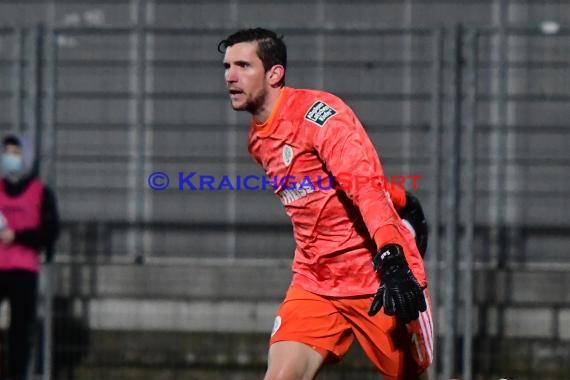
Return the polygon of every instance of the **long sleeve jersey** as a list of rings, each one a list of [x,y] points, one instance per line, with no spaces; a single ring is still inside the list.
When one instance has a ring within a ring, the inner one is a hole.
[[[284,205],[286,213],[291,218],[296,246],[293,263],[293,276],[292,283],[314,293],[329,296],[356,296],[376,293],[379,285],[379,275],[374,272],[371,260],[377,249],[388,243],[396,243],[402,245],[408,263],[420,285],[426,286],[425,269],[413,237],[398,216],[386,185],[382,179],[384,175],[378,154],[363,127],[352,110],[339,98],[326,92],[284,87],[267,121],[262,126],[252,121],[249,134],[248,147],[253,159],[263,167],[269,179],[275,183],[274,191]]]

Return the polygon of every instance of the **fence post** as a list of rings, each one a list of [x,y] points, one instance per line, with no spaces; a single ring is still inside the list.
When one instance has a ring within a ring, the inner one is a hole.
[[[463,357],[463,367],[462,380],[471,380],[472,376],[473,300],[473,267],[474,245],[475,207],[476,185],[476,131],[477,109],[478,32],[472,29],[467,32],[465,44],[467,49],[467,70],[465,119],[465,132],[466,136],[465,155],[465,165],[464,169],[466,173],[465,196],[464,234],[461,252],[464,256],[463,293],[464,301]]]
[[[28,82],[29,100],[27,111],[27,117],[29,132],[29,138],[35,145],[35,162],[33,163],[32,174],[38,175],[40,167],[39,165],[42,149],[42,130],[41,125],[43,121],[42,115],[43,103],[41,98],[43,89],[43,73],[42,66],[43,62],[42,58],[44,46],[43,35],[44,29],[43,25],[39,24],[31,30],[30,37],[29,52],[30,62]]]
[[[12,130],[15,132],[22,132],[24,123],[23,113],[24,115],[23,98],[24,68],[25,38],[25,33],[23,29],[18,28],[14,30],[14,39],[12,65],[12,89],[13,93],[12,104]]]
[[[428,261],[428,278],[431,288],[436,290],[430,293],[432,302],[432,314],[437,315],[440,301],[439,286],[440,270],[439,265],[441,258],[440,245],[440,229],[442,224],[440,212],[441,194],[440,178],[441,176],[441,146],[442,102],[443,58],[444,31],[441,27],[434,30],[432,38],[433,42],[432,61],[432,81],[431,108],[431,166],[432,179],[431,206],[430,215],[431,223],[427,261]],[[437,371],[437,362],[434,358],[434,364],[430,368],[430,377],[435,378]],[[438,348],[434,341],[434,352],[436,354]],[[434,329],[434,340],[437,338],[437,330]],[[438,356],[434,354],[435,359]]]
[[[461,128],[462,64],[462,54],[461,50],[463,35],[462,25],[458,25],[453,29],[451,49],[453,53],[452,57],[451,106],[450,119],[448,125],[448,145],[447,149],[448,165],[448,189],[446,206],[447,220],[446,236],[447,244],[445,265],[446,269],[444,279],[444,313],[443,324],[446,328],[443,345],[443,379],[449,379],[454,376],[455,368],[456,350],[455,346],[456,330],[457,292],[456,294],[457,275],[458,231],[458,226],[460,186],[460,158]]]
[[[145,113],[146,89],[146,45],[145,14],[146,0],[133,0],[131,10],[135,25],[131,35],[131,57],[132,61],[131,82],[131,90],[134,98],[131,104],[131,125],[132,141],[131,150],[132,180],[129,184],[133,195],[130,205],[130,214],[131,220],[136,227],[131,237],[130,235],[135,263],[143,264],[145,257],[145,248],[143,242],[144,231],[142,227],[144,223],[146,210],[146,200],[144,184],[147,143]]]

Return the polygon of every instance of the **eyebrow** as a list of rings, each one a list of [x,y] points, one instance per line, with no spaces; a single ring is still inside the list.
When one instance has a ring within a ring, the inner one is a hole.
[[[224,61],[223,64],[224,66],[229,65],[232,63],[236,65],[252,64],[250,63],[252,62],[245,60],[237,60],[232,62]]]

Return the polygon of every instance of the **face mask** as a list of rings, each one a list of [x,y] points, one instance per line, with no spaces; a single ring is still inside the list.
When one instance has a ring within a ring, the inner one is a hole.
[[[16,154],[8,153],[3,153],[1,159],[1,163],[3,174],[15,176],[20,174],[23,168],[23,164],[21,156]]]

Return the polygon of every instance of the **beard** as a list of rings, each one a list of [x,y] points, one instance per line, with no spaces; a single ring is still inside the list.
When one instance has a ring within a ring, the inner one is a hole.
[[[237,111],[246,111],[252,114],[254,114],[264,105],[267,93],[266,89],[262,89],[255,97],[250,100],[247,100],[243,105],[239,106],[232,106],[233,109]]]

